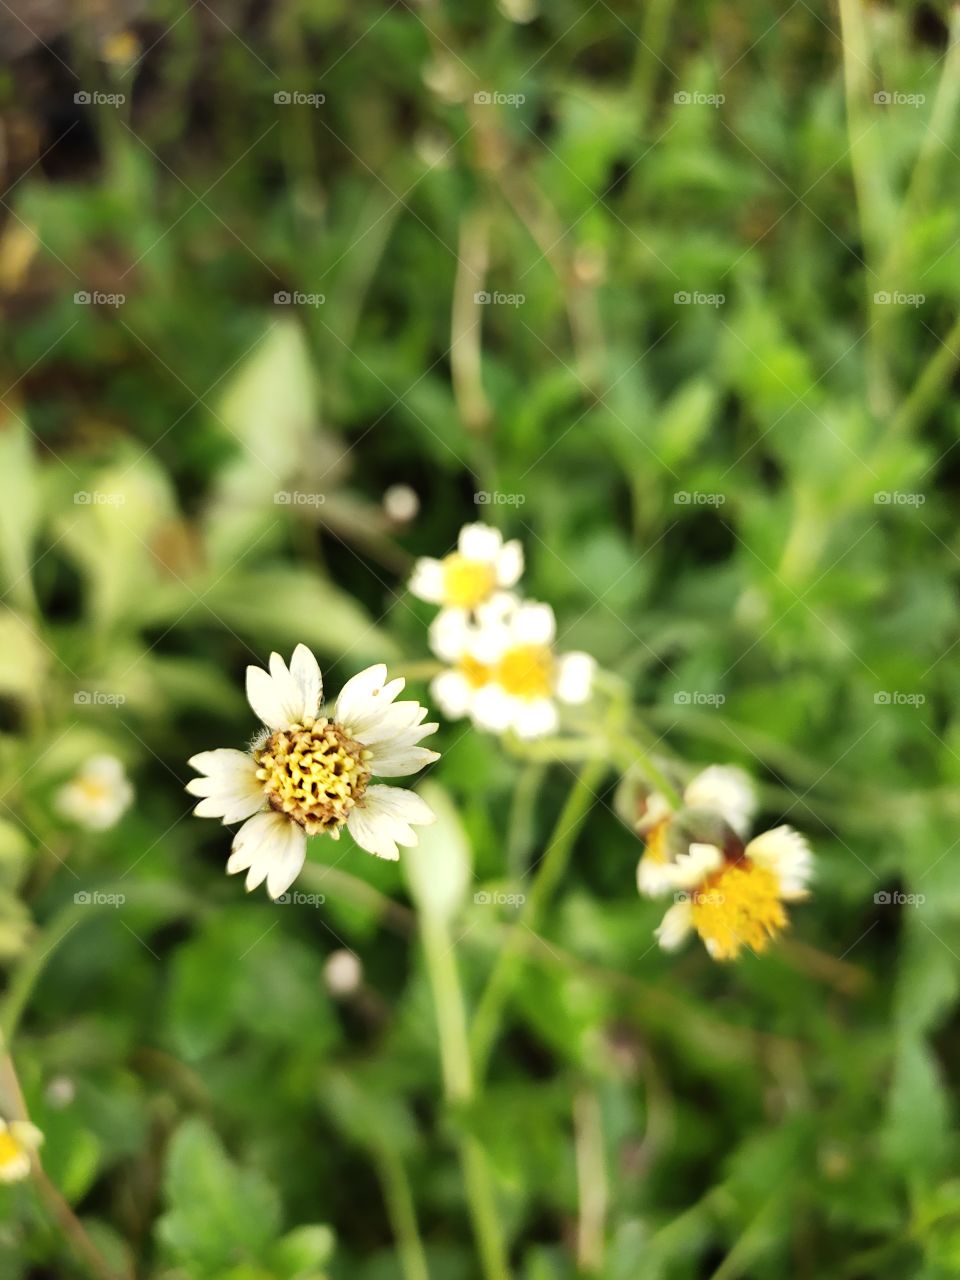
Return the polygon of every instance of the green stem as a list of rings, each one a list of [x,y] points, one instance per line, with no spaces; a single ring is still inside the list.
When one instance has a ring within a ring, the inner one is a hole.
[[[423,1245],[418,1226],[414,1199],[408,1177],[402,1161],[393,1148],[385,1144],[375,1149],[374,1155],[392,1228],[397,1242],[397,1248],[405,1280],[429,1280],[429,1272]]]
[[[960,315],[957,316],[945,339],[941,340],[939,349],[926,365],[910,393],[898,408],[890,423],[888,434],[890,438],[908,435],[922,424],[944,393],[960,361]]]
[[[471,1041],[477,1078],[483,1078],[491,1050],[497,1036],[504,1007],[511,992],[520,963],[527,931],[536,931],[543,908],[566,869],[573,844],[594,799],[594,792],[608,766],[606,760],[591,760],[583,768],[563,807],[517,921],[511,930],[481,997],[473,1022]]]

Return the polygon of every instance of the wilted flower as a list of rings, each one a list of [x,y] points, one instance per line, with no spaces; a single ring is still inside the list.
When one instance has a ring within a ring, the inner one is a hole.
[[[287,891],[303,867],[307,835],[328,834],[337,839],[345,825],[359,846],[381,858],[397,859],[397,846],[418,843],[412,825],[431,823],[435,817],[427,804],[413,791],[371,783],[371,777],[397,777],[412,774],[439,757],[438,753],[416,745],[439,727],[436,723],[422,724],[427,710],[414,701],[395,702],[405,683],[402,678],[387,682],[387,668],[380,663],[361,672],[343,686],[331,716],[321,714],[322,680],[315,656],[302,644],[296,647],[289,668],[276,652],[270,656],[270,671],[248,666],[246,686],[249,703],[266,726],[247,752],[226,748],[203,752],[188,761],[202,775],[186,784],[189,793],[203,797],[193,812],[200,816],[221,818],[224,823],[244,821],[233,842],[227,873],[247,872],[246,887],[249,892],[266,880],[267,893],[275,899]]]
[[[723,825],[730,829],[729,834],[742,840],[748,832],[756,804],[754,788],[748,775],[736,766],[712,765],[694,777],[682,791],[683,809],[678,815],[660,791],[650,791],[639,777],[627,774],[618,794],[617,807],[621,814],[645,840],[645,848],[637,869],[638,886],[642,895],[655,897],[682,886],[676,875],[677,858],[689,849],[696,836],[708,836],[725,845]]]
[[[43,1135],[39,1129],[29,1121],[14,1121],[10,1122],[0,1119],[0,1182],[11,1183],[25,1179],[31,1172],[33,1154],[43,1142]]]
[[[79,825],[91,830],[105,830],[114,826],[133,801],[134,792],[121,761],[112,755],[105,754],[90,757],[71,781],[60,789],[56,797],[56,805],[61,814]]]
[[[554,732],[559,722],[558,703],[581,704],[590,697],[595,669],[594,659],[581,651],[556,656],[553,646],[557,626],[550,605],[520,601],[509,593],[500,593],[476,610],[474,619],[450,611],[439,614],[429,632],[432,651],[452,666],[434,679],[430,690],[446,715],[453,719],[469,716],[478,728],[498,733],[511,730],[522,737],[531,738]]]
[[[710,955],[717,960],[735,960],[743,946],[762,953],[771,939],[788,925],[784,903],[805,899],[812,870],[812,856],[805,838],[786,825],[759,835],[734,855],[713,845],[696,843],[677,860],[686,890],[668,910],[655,934],[662,948],[674,951],[693,930],[700,935]]]
[[[499,530],[480,523],[466,524],[460,531],[457,550],[442,559],[421,558],[417,561],[409,584],[411,592],[424,601],[459,611],[472,611],[487,602],[500,589],[514,586],[523,572],[523,554],[521,544],[515,540],[504,543]]]

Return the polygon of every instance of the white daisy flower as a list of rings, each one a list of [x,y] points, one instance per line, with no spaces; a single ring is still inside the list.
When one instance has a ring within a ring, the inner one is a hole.
[[[473,619],[449,611],[439,614],[429,632],[432,651],[451,666],[434,679],[430,691],[449,719],[469,716],[477,727],[497,734],[512,731],[523,738],[533,738],[554,732],[559,724],[558,704],[579,705],[591,696],[595,667],[594,659],[581,651],[556,656],[553,646],[557,626],[550,605],[520,601],[511,594],[500,592],[477,609]]]
[[[788,826],[782,826],[753,838],[736,858],[712,845],[692,845],[684,869],[684,892],[677,895],[677,901],[666,913],[655,934],[663,950],[676,950],[693,931],[700,935],[710,955],[717,960],[735,960],[744,946],[760,954],[789,921],[783,904],[805,898],[812,873],[812,855],[805,838]]]
[[[112,755],[103,754],[89,758],[73,779],[58,791],[55,802],[60,813],[71,821],[90,830],[102,831],[114,826],[133,801],[134,791],[121,761]]]
[[[712,765],[694,777],[682,792],[684,809],[706,810],[720,817],[741,841],[747,835],[756,806],[756,797],[752,782],[746,772],[735,766]],[[677,860],[671,854],[669,836],[674,812],[662,793],[654,792],[647,796],[642,816],[635,823],[637,831],[645,837],[645,848],[637,869],[638,888],[644,896],[655,897],[685,886],[677,874]]]
[[[25,1179],[31,1172],[34,1154],[43,1141],[43,1133],[29,1121],[14,1121],[10,1122],[0,1119],[0,1183],[11,1183]]]
[[[360,672],[345,684],[330,715],[321,714],[322,680],[316,658],[304,644],[296,647],[289,668],[277,653],[271,655],[269,672],[253,666],[247,668],[247,697],[266,728],[246,752],[227,748],[201,752],[188,762],[202,775],[189,781],[187,791],[202,798],[194,811],[198,816],[219,818],[225,823],[244,822],[234,839],[226,870],[232,874],[245,871],[248,892],[266,881],[267,893],[274,899],[284,894],[299,874],[305,859],[307,835],[328,834],[338,839],[344,825],[360,847],[381,858],[398,859],[398,847],[418,843],[413,827],[435,821],[429,806],[414,792],[371,782],[371,778],[408,776],[438,758],[439,754],[416,744],[439,728],[436,723],[423,724],[427,711],[415,701],[395,702],[406,681],[388,678],[382,663]]]
[[[523,571],[523,550],[518,540],[504,541],[499,530],[480,523],[464,525],[459,534],[457,550],[440,559],[424,557],[416,561],[409,585],[412,593],[422,600],[458,611],[470,611],[487,602],[496,591],[516,585]]]

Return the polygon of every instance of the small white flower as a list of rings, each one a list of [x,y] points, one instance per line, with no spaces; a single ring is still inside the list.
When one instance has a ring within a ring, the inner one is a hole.
[[[409,584],[411,592],[422,600],[458,611],[470,611],[487,602],[498,590],[514,586],[523,572],[523,554],[521,544],[515,540],[504,542],[499,530],[480,523],[464,525],[459,534],[457,550],[442,559],[422,558],[417,561]]]
[[[666,913],[655,934],[662,949],[675,951],[694,930],[701,937],[711,957],[718,960],[735,960],[744,946],[759,954],[788,923],[784,903],[805,899],[813,868],[812,854],[805,838],[788,826],[781,826],[751,839],[739,856],[730,857],[714,846],[694,844],[677,862],[684,863],[683,893]]]
[[[476,609],[474,618],[450,611],[439,614],[430,631],[430,645],[436,655],[452,665],[431,684],[431,692],[445,714],[452,719],[469,716],[477,727],[495,733],[511,731],[527,739],[553,733],[559,725],[558,703],[578,706],[590,698],[596,664],[588,654],[577,652],[561,655],[554,654],[555,619],[550,605],[520,601],[510,593],[500,592]]]
[[[133,801],[134,791],[121,761],[112,755],[104,754],[91,757],[71,780],[60,789],[56,797],[56,806],[64,817],[90,830],[105,830],[114,826]]]
[[[381,858],[397,860],[398,846],[418,843],[413,826],[433,822],[434,814],[415,792],[370,782],[371,778],[409,776],[438,758],[438,753],[416,744],[437,729],[437,723],[422,724],[427,710],[414,701],[395,702],[405,683],[403,679],[387,680],[387,669],[382,663],[360,672],[344,685],[330,716],[321,714],[322,680],[315,656],[301,643],[294,652],[289,668],[277,653],[271,655],[269,672],[253,666],[247,668],[247,693],[250,704],[266,727],[247,752],[226,748],[199,753],[188,762],[202,775],[187,783],[187,791],[202,798],[194,811],[198,816],[219,818],[225,823],[244,822],[234,839],[226,870],[232,874],[245,871],[248,892],[265,881],[268,894],[275,899],[286,892],[303,867],[307,835],[328,834],[338,839],[344,825],[359,846]]]
[[[43,1142],[43,1134],[37,1127],[28,1121],[14,1121],[10,1122],[0,1119],[0,1183],[11,1183],[25,1179],[31,1172],[33,1155]]]

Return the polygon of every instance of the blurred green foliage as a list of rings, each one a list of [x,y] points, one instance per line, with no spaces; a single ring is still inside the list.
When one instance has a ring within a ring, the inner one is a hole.
[[[50,1176],[116,1274],[183,1280],[423,1280],[405,1228],[415,1210],[431,1280],[477,1277],[457,1142],[482,1144],[518,1278],[952,1277],[960,1266],[957,1146],[960,701],[955,500],[960,243],[956,235],[959,60],[945,5],[610,4],[349,6],[337,0],[177,5],[156,1],[82,20],[29,2],[14,22],[0,87],[5,166],[0,274],[5,331],[0,369],[0,955],[8,980],[0,1011]],[[430,939],[445,938],[471,1014],[516,916],[472,893],[522,891],[573,781],[569,767],[522,764],[460,724],[442,728],[435,778],[455,802],[444,839],[462,855],[439,894],[415,856],[400,868],[318,839],[299,887],[309,901],[275,906],[223,875],[229,834],[193,818],[182,787],[194,752],[250,738],[242,670],[302,640],[318,651],[330,689],[368,662],[422,663],[428,612],[403,589],[414,554],[444,554],[475,512],[525,541],[528,593],[555,605],[562,639],[628,680],[657,749],[688,762],[738,761],[760,781],[765,825],[787,820],[810,834],[819,860],[816,893],[771,954],[718,968],[699,949],[664,957],[651,939],[663,907],[635,896],[636,838],[612,817],[613,773],[603,779],[565,880],[529,945],[487,1079],[456,1106],[441,1101],[451,1042],[437,1031]],[[89,1270],[31,1184],[0,1189],[0,1277],[83,1276]],[[138,800],[113,831],[79,834],[57,817],[51,797],[84,760],[106,750],[127,762]],[[363,960],[363,986],[339,997],[323,981],[327,957],[347,947]],[[380,505],[396,481],[418,490],[420,516],[400,525]],[[134,52],[109,37],[127,25]]]

